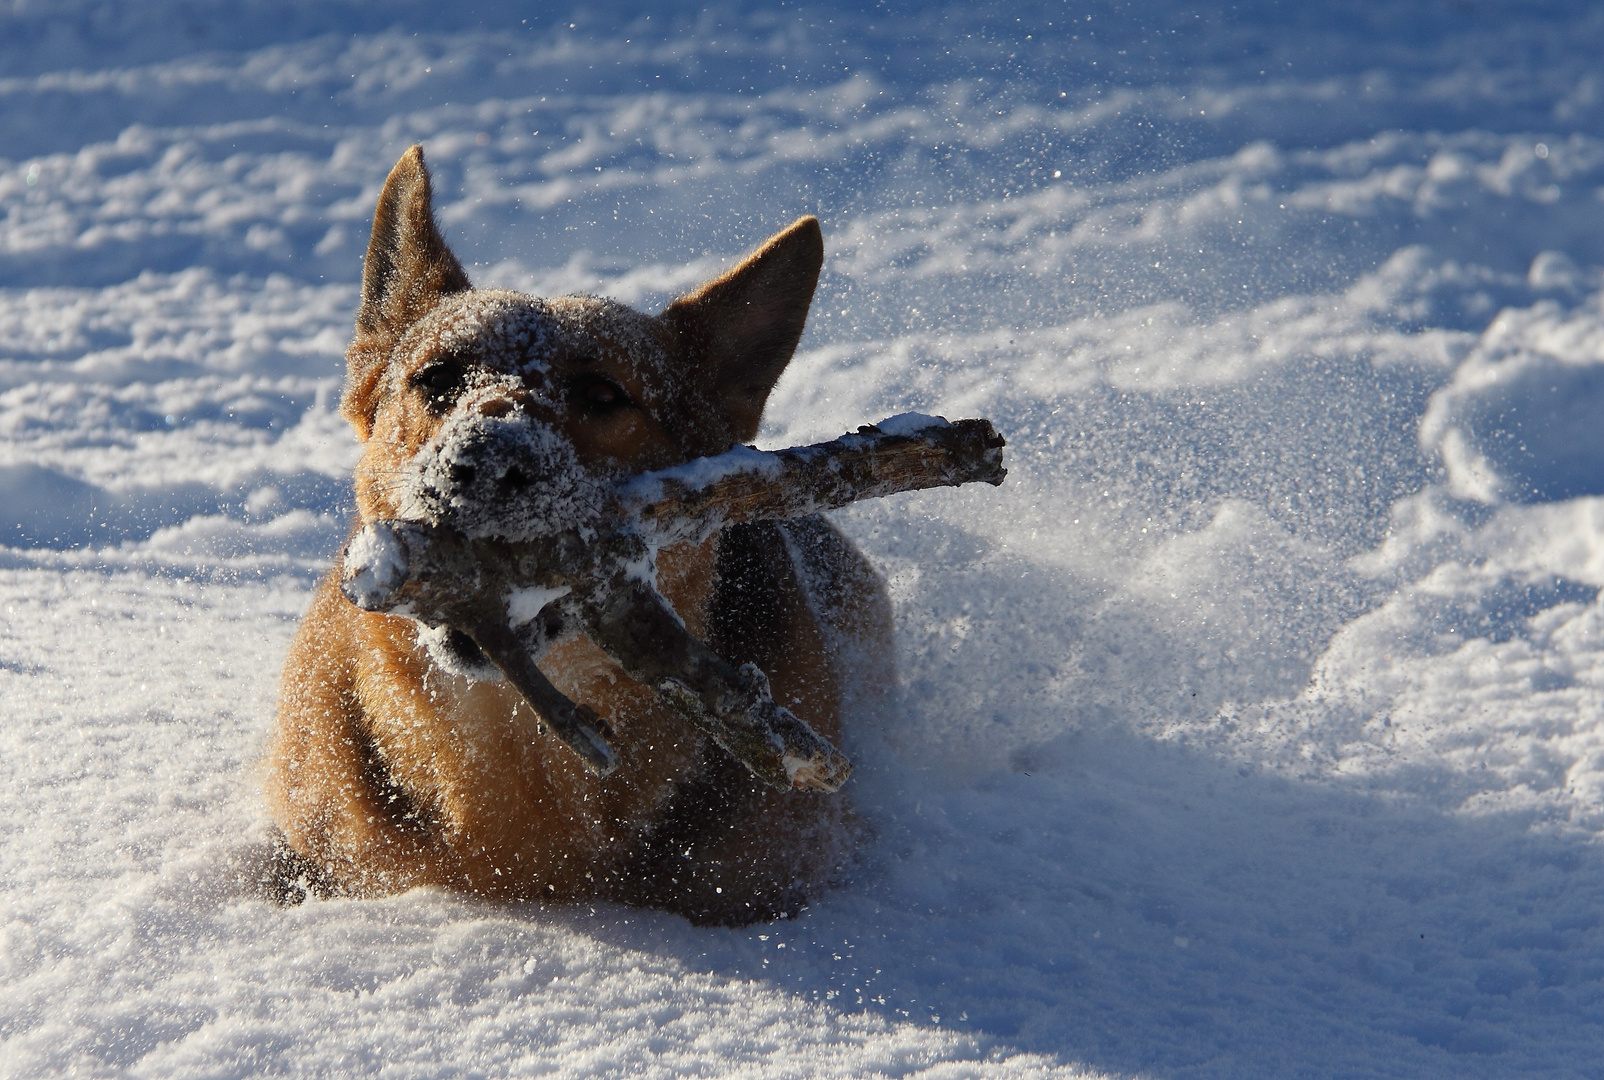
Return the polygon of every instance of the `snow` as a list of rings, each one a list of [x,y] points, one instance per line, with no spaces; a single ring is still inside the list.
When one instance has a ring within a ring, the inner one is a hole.
[[[365,610],[379,610],[406,581],[410,573],[410,562],[405,540],[387,522],[372,522],[357,532],[343,553],[341,581],[342,590],[359,607]]]
[[[979,1077],[1592,1076],[1604,1036],[1604,428],[1604,14],[1575,4],[1073,5],[758,8],[587,4],[562,19],[502,5],[64,1],[0,6],[0,762],[8,812],[0,826],[0,1074],[21,1076],[676,1075]],[[849,880],[790,921],[726,931],[622,907],[505,906],[423,889],[385,900],[272,906],[257,885],[269,850],[256,778],[293,625],[346,535],[355,444],[335,409],[368,220],[388,166],[414,140],[430,155],[443,228],[479,285],[608,295],[648,309],[708,278],[804,212],[821,216],[827,264],[801,351],[771,400],[761,445],[804,445],[903,412],[991,418],[1008,440],[1006,485],[899,495],[834,515],[885,575],[896,608],[901,685],[891,716],[850,734],[853,802],[873,834]]]
[[[522,586],[511,589],[508,596],[507,606],[509,621],[512,625],[517,626],[532,621],[549,604],[567,595],[571,591],[568,585],[558,587]]]
[[[653,471],[625,482],[622,486],[629,500],[643,503],[662,498],[664,482],[674,481],[688,491],[698,491],[715,485],[729,477],[743,472],[762,476],[778,476],[781,466],[777,459],[750,446],[737,445],[718,455],[697,458],[683,464]]]
[[[888,435],[912,435],[933,426],[948,426],[945,418],[910,412],[896,415],[877,422],[873,426]]]

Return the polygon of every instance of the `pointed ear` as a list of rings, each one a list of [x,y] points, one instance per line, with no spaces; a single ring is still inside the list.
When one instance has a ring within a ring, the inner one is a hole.
[[[822,233],[817,219],[809,216],[798,220],[729,272],[672,303],[661,316],[677,336],[687,361],[699,372],[735,443],[750,442],[756,435],[767,397],[791,358],[801,336],[823,261]]]
[[[356,322],[356,334],[347,352],[348,374],[340,410],[364,441],[371,431],[378,385],[391,349],[411,324],[430,310],[443,296],[472,288],[460,263],[448,248],[434,220],[430,181],[421,146],[413,145],[401,157],[388,176],[379,198],[363,272],[362,291]]]

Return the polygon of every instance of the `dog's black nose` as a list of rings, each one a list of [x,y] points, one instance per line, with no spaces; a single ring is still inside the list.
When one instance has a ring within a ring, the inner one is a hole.
[[[530,486],[533,481],[531,476],[518,466],[514,465],[507,469],[501,480],[501,486],[508,490],[521,490]]]
[[[453,483],[464,486],[472,485],[477,472],[472,466],[463,464],[454,464],[449,467],[449,475]]]

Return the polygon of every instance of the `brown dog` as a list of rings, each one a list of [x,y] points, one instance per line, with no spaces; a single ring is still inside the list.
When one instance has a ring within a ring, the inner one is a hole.
[[[769,790],[581,637],[560,641],[543,654],[540,666],[571,699],[593,705],[609,723],[622,764],[608,779],[593,778],[506,683],[487,676],[482,656],[466,637],[353,607],[330,576],[316,594],[286,661],[278,728],[269,757],[268,801],[290,849],[283,857],[319,889],[370,896],[430,883],[491,896],[553,900],[608,899],[674,909],[697,921],[744,922],[783,914],[840,868],[849,846],[848,815],[841,796]],[[420,498],[436,512],[479,521],[539,492],[554,466],[537,453],[519,461],[465,457],[463,432],[490,421],[560,434],[585,474],[603,476],[676,464],[754,439],[766,400],[800,338],[823,259],[818,221],[803,217],[729,272],[650,316],[596,297],[537,298],[499,290],[475,290],[436,228],[421,149],[413,146],[389,175],[376,212],[341,410],[365,445],[354,479],[360,521],[416,514]],[[839,741],[843,710],[871,709],[891,681],[889,606],[877,576],[843,537],[819,517],[783,523],[732,526],[707,543],[662,550],[658,585],[692,632],[732,663],[754,662],[770,675],[774,696],[831,741]]]

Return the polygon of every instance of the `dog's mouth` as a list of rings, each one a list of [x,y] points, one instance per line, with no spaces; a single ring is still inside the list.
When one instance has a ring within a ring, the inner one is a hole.
[[[410,461],[401,486],[398,508],[402,518],[449,526],[472,538],[500,538],[518,542],[587,527],[601,515],[607,483],[583,467],[570,441],[536,413],[556,412],[524,392],[515,398],[492,387],[460,400],[434,437]]]

